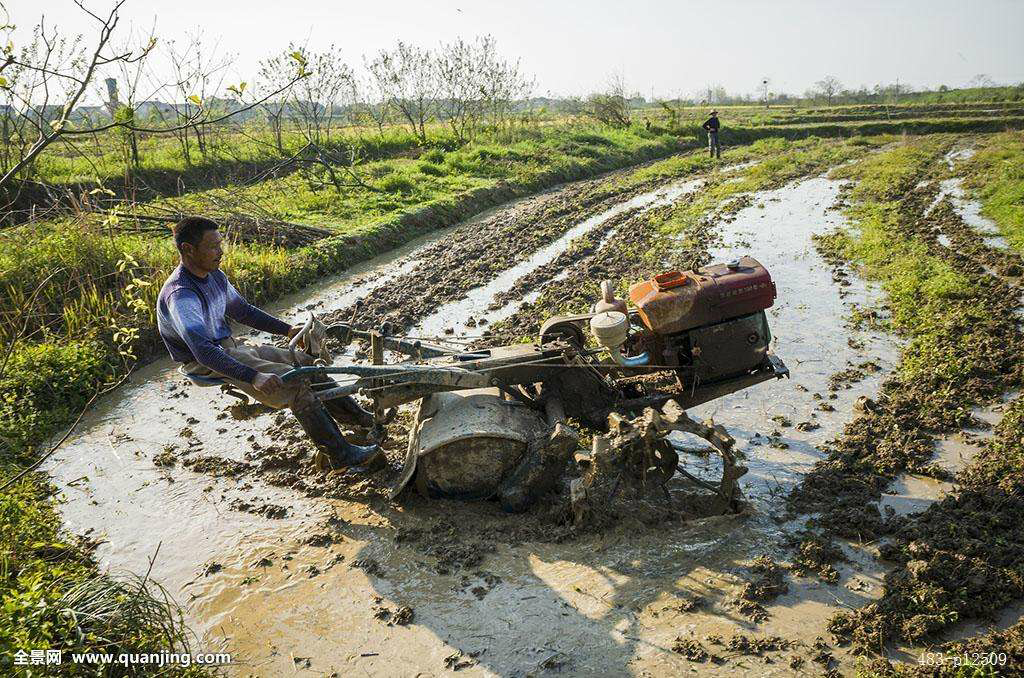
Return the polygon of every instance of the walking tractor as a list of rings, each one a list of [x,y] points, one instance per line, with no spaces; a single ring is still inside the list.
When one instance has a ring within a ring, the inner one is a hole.
[[[722,513],[738,507],[738,480],[748,470],[739,464],[730,435],[712,422],[699,423],[687,417],[685,410],[762,382],[788,376],[788,369],[769,349],[771,337],[765,312],[776,298],[776,287],[767,270],[751,257],[689,271],[664,273],[629,287],[629,302],[615,298],[610,281],[601,283],[602,295],[589,314],[551,317],[541,327],[538,342],[452,349],[442,340],[432,342],[355,328],[350,322],[320,328],[321,333],[345,345],[356,339],[368,341],[373,364],[298,366],[283,378],[321,380],[341,374],[341,383],[317,394],[324,400],[359,393],[371,399],[379,421],[391,420],[400,405],[419,401],[402,472],[391,492],[393,499],[412,485],[425,496],[470,499],[497,498],[507,511],[523,511],[543,494],[560,486],[574,459],[582,469],[569,483],[573,507],[578,513],[593,505],[597,486],[611,486],[612,496],[624,481],[638,487],[660,487],[667,497],[666,482],[679,471],[703,488]],[[704,438],[721,457],[721,479],[714,483],[691,474],[679,462],[679,450],[689,449],[669,435],[676,430]],[[593,437],[590,454],[579,453],[581,433]],[[386,352],[402,356],[400,363],[384,364]],[[316,322],[312,316],[304,332]]]

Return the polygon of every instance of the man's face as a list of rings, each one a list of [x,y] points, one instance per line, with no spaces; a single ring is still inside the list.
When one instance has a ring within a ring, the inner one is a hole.
[[[207,273],[212,272],[218,269],[223,253],[222,239],[218,229],[204,231],[201,239],[196,247],[186,242],[182,246],[182,251],[187,263],[193,267]]]

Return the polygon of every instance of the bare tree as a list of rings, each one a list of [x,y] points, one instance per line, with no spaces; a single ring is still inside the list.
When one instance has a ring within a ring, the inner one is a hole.
[[[609,79],[607,88],[604,92],[588,95],[586,102],[586,110],[588,115],[602,123],[618,127],[626,127],[631,124],[631,120],[625,84],[621,74],[613,74]]]
[[[17,113],[34,127],[32,141],[18,159],[9,166],[0,178],[0,188],[5,188],[31,167],[38,156],[57,140],[69,142],[76,138],[110,130],[119,130],[126,134],[172,132],[183,127],[216,124],[262,103],[262,98],[221,113],[196,97],[196,109],[186,121],[168,125],[148,126],[137,118],[135,109],[127,106],[118,108],[109,122],[92,123],[87,119],[74,119],[72,113],[103,71],[112,71],[130,75],[132,81],[137,82],[136,74],[156,46],[155,36],[136,48],[117,49],[112,41],[120,21],[120,9],[127,0],[117,0],[108,14],[96,14],[85,7],[82,0],[75,0],[76,6],[85,13],[96,28],[88,49],[83,46],[83,36],[68,38],[47,27],[44,17],[37,25],[34,41],[17,53],[9,41],[0,66],[0,87],[12,93]],[[298,65],[287,86],[309,75],[299,54],[294,60]],[[8,73],[17,73],[17,80],[8,79]],[[10,36],[12,26],[1,27]]]
[[[436,56],[439,100],[438,104],[439,112],[451,128],[457,139],[461,142],[472,137],[483,110],[484,85],[481,60],[477,55],[473,45],[460,39],[452,43],[441,46]]]
[[[996,82],[987,74],[977,74],[967,82],[967,88],[985,88],[998,86]]]
[[[228,55],[219,55],[216,45],[208,46],[200,29],[196,29],[194,33],[187,35],[184,41],[167,41],[165,50],[174,79],[165,89],[171,99],[169,120],[165,120],[163,111],[158,108],[153,112],[163,121],[172,123],[186,165],[192,165],[190,133],[194,133],[198,149],[203,155],[207,152],[204,126],[196,126],[187,124],[211,94],[220,90],[223,85],[224,75],[234,60]],[[244,82],[236,88],[246,87]]]
[[[514,102],[528,97],[534,86],[534,79],[522,73],[519,61],[512,62],[499,56],[494,38],[488,35],[479,37],[472,42],[460,40],[441,46],[435,55],[439,88],[439,113],[448,123],[458,140],[463,141],[470,139],[484,120],[488,119],[497,128],[508,118]]]
[[[421,142],[426,142],[426,125],[434,117],[437,92],[439,87],[436,62],[429,51],[400,41],[393,50],[380,50],[375,58],[367,63],[367,68],[386,101],[401,115]]]
[[[508,61],[497,54],[495,41],[492,37],[486,36],[477,40],[478,70],[482,79],[481,89],[487,111],[493,124],[499,128],[509,116],[514,101],[529,97],[535,86],[535,79],[521,72],[520,60]]]
[[[384,137],[384,128],[394,120],[394,112],[390,102],[375,77],[357,77],[352,83],[352,99],[355,103],[349,112],[349,117],[354,125],[359,126],[372,124],[377,128],[378,136]]]
[[[3,73],[16,73],[17,79],[4,81],[3,87],[12,93],[17,111],[32,128],[34,139],[17,162],[13,163],[0,179],[0,186],[4,186],[23,169],[27,167],[51,144],[69,130],[71,112],[87,92],[98,69],[110,66],[128,65],[144,59],[154,47],[153,42],[131,52],[110,52],[110,44],[119,20],[119,10],[126,0],[120,0],[106,16],[97,15],[84,7],[81,0],[75,0],[75,4],[97,24],[97,33],[93,47],[87,51],[82,45],[82,35],[70,39],[47,27],[45,16],[35,28],[33,40],[16,55],[9,41]],[[14,26],[6,26],[8,35]]]
[[[304,48],[297,48],[292,44],[288,52],[300,54],[308,65],[310,75],[289,90],[292,115],[302,126],[307,143],[319,145],[329,144],[336,117],[340,117],[354,103],[355,77],[351,68],[341,60],[339,49],[333,45],[323,52],[309,52]]]
[[[825,78],[815,83],[815,88],[818,93],[826,98],[828,106],[831,106],[834,96],[842,90],[842,84],[838,79],[833,76],[826,76]]]
[[[272,133],[275,146],[279,154],[284,154],[284,127],[287,114],[290,108],[288,92],[289,86],[291,64],[294,58],[293,54],[281,53],[260,61],[256,89],[259,95],[263,97],[260,107],[266,117],[266,121]]]

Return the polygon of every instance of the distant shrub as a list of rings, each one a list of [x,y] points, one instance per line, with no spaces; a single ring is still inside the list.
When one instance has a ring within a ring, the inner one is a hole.
[[[473,150],[470,155],[471,159],[479,161],[488,161],[500,159],[506,155],[506,151],[502,149],[484,146]]]
[[[582,144],[580,145],[572,147],[566,151],[573,156],[591,158],[601,158],[604,154],[600,149],[590,145]]]
[[[424,174],[432,176],[442,176],[446,174],[445,168],[443,166],[429,162],[421,162],[419,165],[419,171]]]
[[[404,174],[392,173],[382,179],[379,183],[379,187],[383,190],[390,193],[409,193],[413,191],[415,185],[411,178]]]
[[[593,133],[574,133],[570,138],[574,141],[584,144],[589,144],[599,146],[608,146],[613,145],[612,141],[604,136]]]
[[[442,150],[434,148],[421,154],[420,159],[429,163],[438,164],[443,162],[445,158],[445,154]]]
[[[444,165],[450,169],[450,173],[457,174],[462,174],[477,175],[485,173],[484,163],[478,159],[470,158],[467,153],[461,152],[455,152],[447,155],[444,160]]]

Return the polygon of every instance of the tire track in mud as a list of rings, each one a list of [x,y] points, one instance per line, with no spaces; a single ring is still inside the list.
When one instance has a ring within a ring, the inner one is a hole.
[[[671,182],[673,178],[658,178],[631,185],[619,183],[639,168],[629,168],[600,178],[569,185],[559,190],[526,199],[513,207],[499,208],[494,215],[461,226],[416,254],[418,264],[409,272],[373,290],[359,302],[356,325],[363,328],[377,328],[385,321],[402,330],[408,330],[446,303],[459,300],[471,289],[485,284],[542,248],[553,243],[580,222],[597,216],[634,197]],[[354,311],[351,306],[325,316],[331,322],[348,321]]]
[[[542,323],[552,314],[580,312],[597,300],[601,281],[609,278],[616,285],[637,282],[650,276],[653,269],[670,268],[687,269],[706,264],[712,236],[710,222],[691,235],[691,247],[672,247],[668,238],[657,232],[656,224],[670,215],[676,206],[669,205],[645,212],[630,215],[605,237],[599,238],[594,234],[575,251],[566,253],[548,272],[551,278],[564,271],[563,277],[545,284],[537,301],[524,304],[506,320],[495,324],[485,335],[489,343],[515,341],[517,337],[536,335]],[[524,281],[523,290],[528,285],[536,285],[539,280]],[[680,200],[685,201],[693,196],[686,196]]]
[[[606,220],[598,227],[571,242],[568,248],[549,263],[545,264],[521,277],[509,288],[498,293],[486,310],[495,311],[508,304],[524,298],[532,292],[537,292],[551,281],[560,276],[564,277],[569,275],[571,265],[578,260],[593,256],[603,244],[604,240],[620,228],[633,223],[644,210],[640,208],[633,208],[625,212]]]

